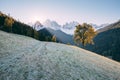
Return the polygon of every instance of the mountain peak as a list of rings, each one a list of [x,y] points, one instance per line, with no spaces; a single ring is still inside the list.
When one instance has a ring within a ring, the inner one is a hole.
[[[52,21],[48,19],[42,24],[46,27],[48,27],[55,30],[59,30],[61,27],[56,21]]]
[[[43,25],[39,22],[41,21],[36,21],[34,25],[38,26],[42,26]]]
[[[65,23],[67,24],[63,25],[63,28],[66,29],[71,29],[76,28],[74,27],[80,23],[74,21],[73,22]]]
[[[43,28],[43,25],[38,21],[37,20],[33,26],[33,28],[37,30],[37,31]]]
[[[74,34],[75,26],[77,26],[79,23],[75,21],[67,23],[66,24],[62,26],[61,30],[67,34],[73,35]]]

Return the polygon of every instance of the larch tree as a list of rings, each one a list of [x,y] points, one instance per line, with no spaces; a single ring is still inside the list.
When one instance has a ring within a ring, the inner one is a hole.
[[[15,21],[11,18],[7,17],[6,19],[5,17],[4,27],[5,25],[6,31],[11,32],[12,32],[12,26],[14,22]]]
[[[87,44],[94,44],[93,39],[96,35],[97,33],[94,28],[90,25],[86,23],[83,23],[81,26],[80,24],[76,26],[76,30],[74,32],[74,41],[78,44],[82,43],[83,47]]]
[[[56,38],[55,34],[52,38],[52,41],[55,42],[56,42]]]

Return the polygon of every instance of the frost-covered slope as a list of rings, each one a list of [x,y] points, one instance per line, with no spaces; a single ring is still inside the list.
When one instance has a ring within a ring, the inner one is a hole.
[[[44,42],[40,42],[31,38],[23,36],[12,34],[10,34],[0,31],[0,80],[120,80],[120,63],[116,62],[106,58],[93,53],[76,47],[67,45],[54,43]]]

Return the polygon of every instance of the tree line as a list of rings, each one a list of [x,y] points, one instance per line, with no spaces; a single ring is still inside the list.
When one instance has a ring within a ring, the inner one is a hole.
[[[26,24],[14,19],[9,15],[3,14],[1,11],[0,14],[0,30],[2,30],[6,32],[18,34],[28,36],[36,39],[42,41],[56,41],[51,38],[54,38],[56,36],[46,36],[44,32],[42,33],[41,33],[37,31],[32,27]]]

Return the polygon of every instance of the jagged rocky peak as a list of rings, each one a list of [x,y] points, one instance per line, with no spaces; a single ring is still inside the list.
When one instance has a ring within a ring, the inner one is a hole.
[[[43,25],[39,22],[41,21],[36,21],[34,25],[33,24],[33,28],[37,30],[37,31],[43,28]]]
[[[61,24],[60,26],[56,21],[52,21],[48,19],[43,23],[44,26],[55,30],[59,30],[61,28]]]
[[[63,26],[64,29],[74,29],[76,25],[80,24],[79,23],[75,21],[71,22],[69,22],[68,24],[68,22],[64,25]]]

